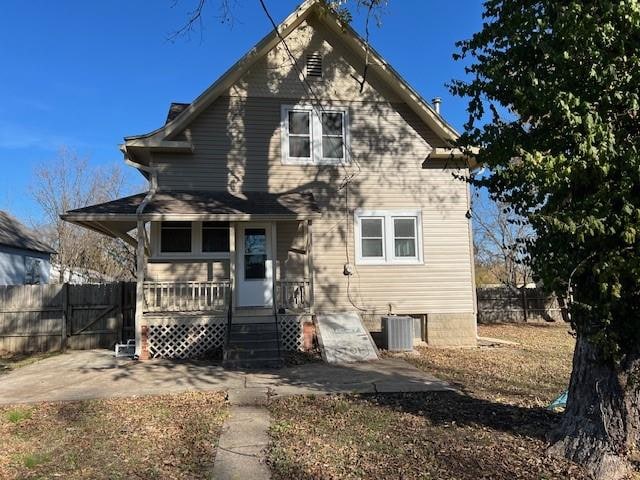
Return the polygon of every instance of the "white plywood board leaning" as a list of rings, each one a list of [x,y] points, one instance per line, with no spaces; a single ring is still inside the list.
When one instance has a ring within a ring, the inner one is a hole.
[[[358,314],[354,312],[345,312],[341,313],[325,313],[316,315],[316,329],[323,359],[328,363],[336,364],[378,360],[378,355],[376,346]]]

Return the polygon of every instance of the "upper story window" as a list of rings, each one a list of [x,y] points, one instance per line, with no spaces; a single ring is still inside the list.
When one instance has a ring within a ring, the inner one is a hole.
[[[344,108],[334,108],[328,109],[306,105],[300,106],[282,106],[282,163],[287,164],[338,164],[348,161],[348,110]]]
[[[311,160],[311,143],[312,139],[311,132],[311,111],[300,111],[292,110],[288,112],[288,157],[292,159],[296,159]]]
[[[344,141],[345,133],[344,112],[322,112],[322,157],[332,159],[343,159],[345,155]]]
[[[230,226],[228,222],[203,221],[164,221],[152,224],[152,232],[154,251],[159,256],[169,256],[215,258],[227,258],[230,250]]]
[[[385,264],[417,264],[422,263],[422,253],[421,214],[420,210],[402,211],[370,211],[358,209],[355,214],[355,224],[356,258],[358,264],[380,265]]]

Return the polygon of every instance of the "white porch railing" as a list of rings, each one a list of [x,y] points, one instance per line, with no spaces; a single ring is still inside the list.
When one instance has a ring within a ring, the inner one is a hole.
[[[145,312],[188,312],[207,311],[224,312],[228,308],[231,289],[229,281],[190,281],[166,282],[144,281]]]
[[[276,300],[278,308],[283,308],[288,311],[295,312],[307,312],[310,308],[310,282],[307,278],[303,280],[280,280],[276,282]]]

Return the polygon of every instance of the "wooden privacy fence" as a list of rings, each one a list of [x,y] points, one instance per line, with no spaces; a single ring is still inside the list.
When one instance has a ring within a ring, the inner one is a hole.
[[[52,351],[66,348],[79,349],[102,348],[112,348],[116,342],[133,337],[134,330],[135,304],[135,283],[122,283],[75,285],[66,284],[36,285],[0,286],[0,352],[21,353],[19,352]]]
[[[477,295],[478,323],[510,323],[544,321],[550,322],[566,320],[566,310],[561,301],[555,296],[549,296],[540,289],[536,288],[521,288],[517,290],[502,286],[500,287],[481,287],[477,289]]]

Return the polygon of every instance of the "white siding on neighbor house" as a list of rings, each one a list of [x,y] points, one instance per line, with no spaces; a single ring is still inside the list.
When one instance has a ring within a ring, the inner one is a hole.
[[[39,284],[45,284],[49,283],[51,270],[50,255],[51,254],[26,250],[0,245],[0,285],[20,285],[25,283],[27,275],[27,258],[40,259]]]
[[[155,154],[151,162],[158,170],[159,188],[172,190],[286,191],[312,191],[322,211],[322,218],[313,221],[313,251],[315,271],[315,298],[317,311],[347,310],[356,307],[382,314],[392,308],[395,313],[467,313],[474,312],[471,245],[469,222],[465,215],[468,208],[467,184],[452,175],[466,172],[451,162],[427,161],[428,169],[422,166],[432,148],[446,146],[417,116],[379,81],[371,68],[362,94],[360,88],[361,62],[312,19],[287,40],[294,54],[304,62],[307,53],[323,52],[324,79],[308,80],[324,104],[349,108],[352,162],[345,166],[283,165],[281,161],[281,106],[309,102],[310,97],[280,49],[276,49],[195,119],[179,137],[191,138],[195,152],[190,155]],[[424,263],[419,265],[355,265],[353,211],[358,208],[384,210],[421,209]],[[304,230],[291,223],[278,225],[278,253],[281,275],[293,278],[304,275],[304,255],[290,251],[288,244],[297,245],[294,250],[304,249]],[[202,268],[150,265],[151,275],[202,275]],[[354,265],[354,275],[348,280],[343,274],[343,265],[348,262]]]

